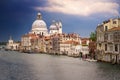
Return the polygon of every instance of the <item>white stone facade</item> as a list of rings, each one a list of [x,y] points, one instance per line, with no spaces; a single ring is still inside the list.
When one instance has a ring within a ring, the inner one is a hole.
[[[49,33],[50,35],[57,34],[62,34],[62,23],[60,21],[56,22],[54,20],[50,27],[50,32]]]
[[[37,19],[33,22],[31,31],[29,32],[35,34],[39,34],[45,36],[56,34],[60,33],[61,35],[62,33],[62,25],[61,21],[53,21],[53,23],[51,24],[49,29],[47,29],[47,26],[44,20],[42,20],[42,16],[41,13],[38,13],[37,15]]]
[[[23,35],[25,36],[22,36],[21,41],[21,46],[22,46],[21,50],[31,50],[31,37],[27,35]]]
[[[19,50],[19,47],[20,43],[14,42],[12,38],[10,38],[7,44],[6,49],[11,50]]]

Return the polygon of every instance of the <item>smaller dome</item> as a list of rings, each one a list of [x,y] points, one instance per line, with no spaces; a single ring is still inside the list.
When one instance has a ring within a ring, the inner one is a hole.
[[[50,30],[58,30],[58,27],[55,25],[53,23],[50,27]]]

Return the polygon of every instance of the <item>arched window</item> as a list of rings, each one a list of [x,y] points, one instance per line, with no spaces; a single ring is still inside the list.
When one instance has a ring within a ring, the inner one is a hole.
[[[105,26],[105,31],[109,30],[108,29],[108,26]]]
[[[118,44],[115,44],[115,51],[118,52]]]
[[[105,51],[107,51],[107,44],[105,44]]]

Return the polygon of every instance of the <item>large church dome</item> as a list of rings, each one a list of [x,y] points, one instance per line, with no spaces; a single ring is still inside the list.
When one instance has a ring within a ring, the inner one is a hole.
[[[39,28],[46,28],[46,23],[42,20],[35,20],[32,25],[32,29]]]
[[[37,20],[34,21],[32,25],[32,29],[31,32],[37,34],[46,35],[48,32],[46,24],[44,20],[42,20],[42,18],[41,13],[38,13],[37,16]]]

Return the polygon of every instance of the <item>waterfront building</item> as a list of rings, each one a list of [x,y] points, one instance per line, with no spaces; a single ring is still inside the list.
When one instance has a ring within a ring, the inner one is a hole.
[[[42,20],[42,16],[41,13],[38,13],[37,15],[37,19],[33,22],[31,31],[27,34],[23,35],[21,39],[21,51],[30,52],[39,52],[51,54],[65,55],[72,56],[79,56],[79,55],[81,51],[83,55],[85,55],[89,53],[88,44],[89,46],[89,39],[87,38],[80,38],[80,35],[75,33],[71,33],[67,34],[66,33],[62,33],[62,23],[61,21],[57,21],[53,20],[51,25],[49,29],[47,29],[47,26],[44,20]]]
[[[48,54],[52,54],[52,47],[53,49],[52,44],[52,36],[44,36],[44,39],[46,47],[46,51]]]
[[[69,40],[66,41],[61,43],[60,48],[61,46],[61,51],[65,53],[67,54],[65,55],[72,56],[78,56],[79,55],[79,51],[78,53],[73,51],[75,47],[76,50],[76,46],[80,44],[79,41]]]
[[[33,22],[31,31],[29,33],[22,36],[21,41],[22,45],[21,43],[21,49],[23,50],[32,51],[43,52],[47,52],[51,53],[52,49],[51,44],[52,46],[51,42],[52,44],[51,40],[52,42],[51,38],[51,35],[58,34],[62,34],[62,25],[61,21],[55,21],[55,19],[51,25],[50,24],[50,29],[47,29],[47,26],[45,22],[42,18],[42,14],[40,13],[37,14],[37,19]]]
[[[39,49],[38,47],[38,52],[42,52],[42,53],[46,52],[46,47],[45,40],[44,36],[39,36],[38,40],[38,44],[35,45],[38,45]]]
[[[8,50],[19,50],[19,47],[20,43],[18,42],[14,42],[14,41],[11,36],[10,39],[8,41],[6,48]]]
[[[80,53],[82,50],[81,51],[82,47],[80,44],[78,44],[76,45],[71,46],[71,48],[69,52],[68,51],[68,56],[79,57],[80,55]]]
[[[78,57],[81,52],[83,54],[81,55],[86,55],[87,54],[88,56],[89,52],[89,46],[88,48],[89,42],[89,38],[80,38],[79,34],[73,33],[69,33],[71,34],[58,34],[54,35],[54,36],[52,39],[53,44],[52,42],[53,50],[54,52],[52,53],[61,54],[68,55],[69,56]]]
[[[73,46],[72,44],[70,51],[69,49],[69,55],[68,53],[69,56],[78,57],[81,55],[82,56],[88,55],[89,53],[89,46],[88,48],[89,44],[89,38],[80,38],[79,36],[79,42],[73,44],[73,43],[72,41]]]
[[[105,32],[105,37],[104,35],[105,41],[104,39],[105,43],[104,41],[105,45],[105,53],[103,57],[103,60],[108,61],[108,62],[113,61],[117,63],[119,63],[120,61],[120,27],[116,27],[112,28]]]
[[[26,34],[22,36],[21,39],[21,49],[20,47],[21,51],[28,52],[33,50],[34,47],[35,49],[35,44],[37,41],[36,40],[38,37],[38,35],[34,34]]]
[[[82,44],[81,42],[82,47],[81,51],[83,54],[84,55],[88,55],[89,53],[89,47],[90,39],[88,38],[82,38],[81,40]]]
[[[97,39],[97,49],[96,51],[97,55],[97,59],[103,61],[110,62],[114,62],[118,63],[118,62],[120,58],[118,55],[119,55],[119,49],[120,51],[119,46],[119,39],[120,41],[119,35],[120,37],[119,33],[120,23],[120,18],[114,18],[116,19],[111,19],[103,22],[102,24],[98,25],[96,29]]]
[[[97,42],[90,40],[89,45],[89,55],[91,59],[96,59],[96,43]]]

